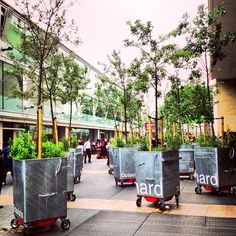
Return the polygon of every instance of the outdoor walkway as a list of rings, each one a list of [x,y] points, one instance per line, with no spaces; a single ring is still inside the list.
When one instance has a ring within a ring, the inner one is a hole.
[[[199,195],[195,194],[194,189],[196,185],[195,182],[187,179],[181,180],[181,186],[180,205],[178,209],[175,205],[174,199],[169,202],[170,209],[162,212],[152,204],[147,202],[143,199],[141,208],[136,207],[136,188],[132,185],[128,185],[123,188],[115,185],[114,176],[107,173],[106,159],[97,160],[93,158],[93,163],[85,165],[82,173],[81,182],[75,185],[75,193],[77,197],[76,202],[68,202],[68,217],[71,222],[71,228],[67,231],[61,231],[59,220],[56,226],[33,232],[33,235],[128,235],[204,235],[224,235],[231,236],[236,235],[236,196],[226,193],[221,196],[217,196],[213,193],[204,191]],[[0,203],[4,205],[4,209],[0,209],[0,234],[9,235],[22,235],[22,228],[13,231],[10,226],[10,222],[13,217],[13,210],[12,187],[10,184],[3,187]],[[9,184],[12,178],[8,176]]]

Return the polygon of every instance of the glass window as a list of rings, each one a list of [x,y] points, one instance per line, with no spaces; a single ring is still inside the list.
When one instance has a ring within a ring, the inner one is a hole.
[[[14,89],[18,89],[23,92],[23,88],[22,77],[18,75],[15,75],[13,69],[13,65],[7,64],[8,63],[3,63],[3,85],[4,107],[3,107],[5,110],[22,111],[22,107],[23,105],[22,99],[20,98],[15,97]]]

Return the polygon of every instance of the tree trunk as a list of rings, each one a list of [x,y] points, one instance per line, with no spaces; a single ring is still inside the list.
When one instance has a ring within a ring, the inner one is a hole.
[[[42,102],[42,97],[43,73],[43,58],[41,58],[39,70],[39,75],[38,92],[38,103],[37,122],[37,148],[38,158],[41,159],[42,157],[42,132],[43,128],[42,123],[43,125],[43,120],[42,111],[40,116],[39,111],[39,110],[43,111]]]
[[[69,125],[69,132],[68,136],[69,134],[68,138],[69,146],[71,145],[71,133],[72,119],[72,101],[70,101],[70,110]]]
[[[159,141],[158,134],[158,79],[156,75],[155,82],[155,132],[156,136],[155,134],[156,138],[155,136],[156,143],[158,146],[158,139]]]
[[[54,114],[53,103],[53,99],[51,93],[50,95],[50,99],[49,97],[50,105],[51,114],[52,126],[52,130],[53,140],[55,144],[56,142],[55,132],[54,119]]]

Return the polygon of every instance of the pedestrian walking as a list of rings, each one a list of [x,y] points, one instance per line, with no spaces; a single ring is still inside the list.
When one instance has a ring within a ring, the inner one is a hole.
[[[101,143],[99,138],[96,143],[96,149],[97,159],[100,159],[101,157]]]
[[[4,174],[3,183],[6,184],[7,184],[6,181],[7,172],[10,171],[11,173],[12,178],[13,176],[13,172],[12,168],[13,166],[13,162],[11,158],[9,158],[9,150],[10,152],[9,146],[5,146],[5,148],[4,146],[2,150],[3,158]]]
[[[88,162],[91,163],[91,142],[89,137],[86,142],[84,144],[85,155],[84,158],[84,163],[87,163],[87,156],[88,158]]]

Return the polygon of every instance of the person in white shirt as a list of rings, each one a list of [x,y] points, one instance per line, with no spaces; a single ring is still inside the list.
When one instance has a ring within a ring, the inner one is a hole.
[[[89,137],[86,142],[84,144],[85,155],[84,159],[84,163],[87,163],[87,156],[88,158],[88,162],[91,163],[91,142]]]

